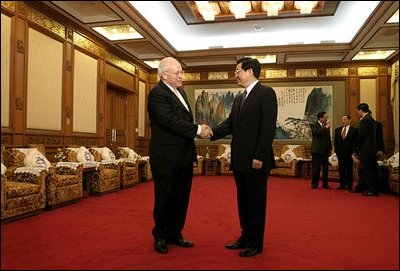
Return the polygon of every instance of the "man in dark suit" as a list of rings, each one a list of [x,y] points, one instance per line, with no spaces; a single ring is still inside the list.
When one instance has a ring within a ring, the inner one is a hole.
[[[168,249],[167,243],[173,243],[183,247],[192,247],[193,243],[184,239],[181,233],[185,223],[188,206],[193,174],[193,164],[197,159],[194,138],[198,135],[204,138],[211,138],[211,129],[205,125],[197,125],[193,123],[193,116],[185,92],[181,90],[183,74],[181,65],[176,59],[169,57],[162,60],[159,65],[158,70],[160,81],[151,91],[148,98],[148,111],[150,119],[151,132],[150,149],[150,163],[154,180],[155,200],[153,215],[155,226],[152,231],[155,240],[154,247],[158,253],[167,253]]]
[[[272,145],[276,127],[277,111],[277,100],[275,92],[272,88],[261,85],[258,80],[260,73],[260,64],[257,59],[245,58],[238,60],[235,73],[239,85],[247,89],[235,98],[229,117],[223,122],[213,129],[213,141],[232,133],[231,150],[231,167],[233,171],[237,189],[238,208],[241,230],[241,236],[232,244],[226,244],[227,249],[241,249],[239,256],[244,257],[253,256],[263,251],[265,221],[266,217],[266,201],[267,181],[270,169],[275,167]]]
[[[328,184],[328,179],[329,157],[331,150],[331,140],[330,131],[331,123],[328,123],[328,114],[325,112],[319,112],[317,115],[317,122],[311,123],[312,141],[311,149],[312,159],[312,176],[311,187],[314,189],[318,188],[320,175],[321,165],[322,167],[322,187],[325,189],[330,189],[330,186]]]
[[[357,138],[358,133],[357,128],[351,126],[351,117],[348,115],[343,115],[341,118],[342,126],[335,129],[334,142],[334,148],[338,159],[339,167],[340,184],[339,189],[343,189],[352,190],[353,184],[353,154],[355,153],[355,149]]]
[[[377,137],[376,122],[372,116],[368,104],[362,103],[357,106],[357,112],[361,119],[359,126],[357,141],[357,155],[360,162],[361,172],[360,181],[361,181],[356,190],[360,190],[365,188],[365,185],[367,190],[362,194],[365,196],[378,196],[377,171],[377,154],[378,150],[377,143]]]

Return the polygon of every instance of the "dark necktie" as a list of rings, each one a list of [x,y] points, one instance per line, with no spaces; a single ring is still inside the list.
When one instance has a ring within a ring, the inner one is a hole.
[[[247,90],[246,89],[242,95],[240,108],[242,108],[244,103],[246,99],[247,94]]]

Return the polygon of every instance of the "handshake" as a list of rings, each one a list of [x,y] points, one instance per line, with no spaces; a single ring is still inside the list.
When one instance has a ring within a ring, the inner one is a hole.
[[[200,137],[203,139],[209,139],[213,136],[213,132],[211,128],[207,125],[205,124],[201,124],[201,130]]]

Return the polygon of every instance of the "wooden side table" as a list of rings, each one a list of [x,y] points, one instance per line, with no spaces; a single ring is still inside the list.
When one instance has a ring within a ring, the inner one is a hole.
[[[312,174],[312,160],[310,159],[303,159],[298,161],[302,163],[302,178],[310,178]]]
[[[96,174],[97,171],[95,167],[87,167],[83,169],[82,176],[82,195],[84,199],[90,195],[90,184],[91,176],[92,174]]]
[[[219,161],[215,158],[205,158],[204,163],[204,173],[206,176],[215,175],[217,174],[217,161]]]

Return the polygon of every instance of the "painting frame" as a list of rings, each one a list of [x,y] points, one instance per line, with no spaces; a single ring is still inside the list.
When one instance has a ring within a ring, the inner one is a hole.
[[[317,113],[323,111],[327,112],[329,116],[333,116],[333,86],[316,84],[314,85],[305,85],[299,84],[299,86],[277,86],[273,88],[277,95],[278,105],[278,110],[277,131],[274,140],[278,141],[299,142],[310,142],[312,138],[311,134],[310,123],[316,121],[316,117]],[[228,117],[235,97],[243,92],[243,88],[234,87],[230,88],[194,88],[194,118],[196,123],[207,123],[212,127],[217,125]],[[297,112],[295,116],[293,112]],[[231,139],[229,137],[224,139]]]

